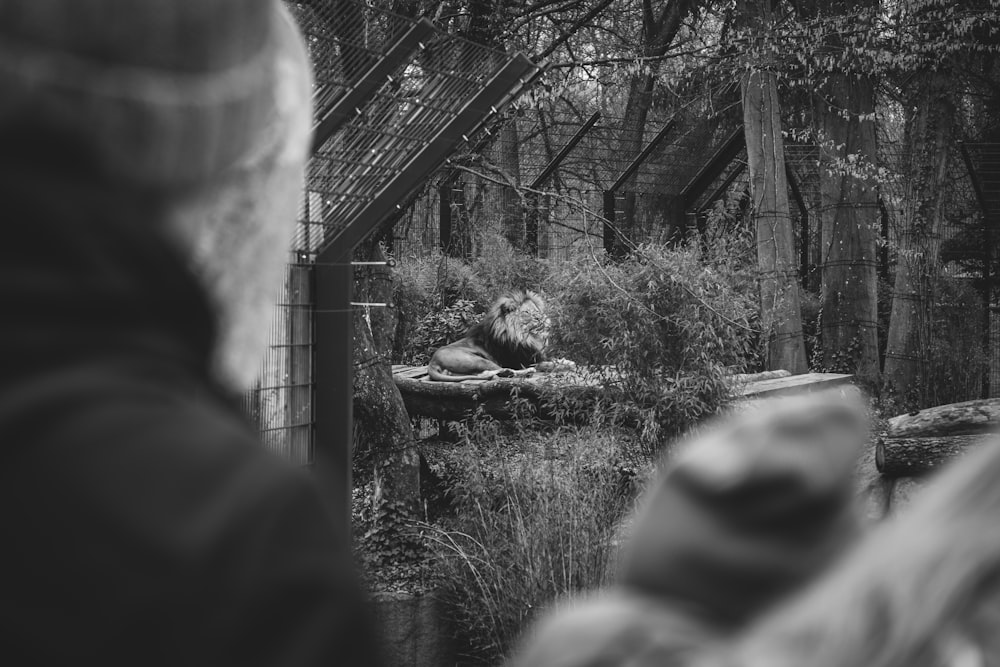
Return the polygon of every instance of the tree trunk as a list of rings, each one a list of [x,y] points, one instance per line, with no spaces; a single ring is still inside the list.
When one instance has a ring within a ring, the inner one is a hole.
[[[908,107],[916,110],[907,118],[908,169],[905,178],[902,216],[897,237],[898,252],[884,374],[886,389],[898,392],[914,392],[913,398],[923,403],[927,392],[923,384],[931,333],[931,313],[933,306],[933,286],[939,272],[940,233],[945,184],[948,173],[948,153],[955,125],[955,107],[952,101],[953,81],[946,70],[920,74]]]
[[[751,70],[742,80],[742,98],[751,192],[755,222],[761,298],[761,318],[767,345],[767,368],[773,370],[782,369],[797,373],[805,372],[807,367],[802,330],[792,223],[789,209],[777,86],[773,73],[761,70]]]
[[[982,399],[933,407],[915,412],[894,417],[888,421],[887,438],[909,438],[976,434],[994,432],[1000,423],[1000,399]]]
[[[960,435],[944,437],[906,438],[887,438],[879,440],[876,447],[876,466],[881,474],[891,477],[919,476],[933,471],[990,440],[987,435]]]
[[[356,452],[362,460],[369,460],[374,466],[376,504],[383,498],[401,501],[413,511],[419,506],[419,458],[411,425],[402,397],[392,378],[389,355],[392,348],[392,334],[395,329],[391,308],[370,306],[357,308],[354,317],[354,385],[353,408]],[[388,268],[383,266],[363,267],[356,280],[355,298],[358,303],[389,303],[392,295]],[[370,261],[384,261],[386,257],[377,242],[367,241],[358,249],[357,256]]]
[[[874,119],[874,85],[871,78],[834,73],[823,88],[817,106],[820,131],[820,160],[822,296],[821,334],[824,364],[834,370],[852,373],[867,385],[878,387],[879,363],[877,328],[877,239],[880,222],[875,175],[878,163]]]

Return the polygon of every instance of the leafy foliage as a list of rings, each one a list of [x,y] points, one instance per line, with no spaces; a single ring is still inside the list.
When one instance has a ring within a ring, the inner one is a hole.
[[[444,593],[471,659],[495,665],[508,651],[525,626],[537,614],[571,593],[591,589],[606,582],[616,555],[619,522],[631,506],[638,483],[648,469],[628,458],[627,440],[594,430],[562,429],[548,435],[516,425],[514,433],[504,433],[501,424],[483,418],[464,431],[461,445],[452,451],[454,476],[450,483],[455,505],[455,517],[442,525],[426,528],[435,550]]]
[[[429,588],[435,579],[428,567],[430,554],[423,534],[416,524],[416,518],[403,501],[390,499],[384,494],[376,494],[372,483],[354,487],[352,502],[352,526],[354,549],[361,571],[369,581],[369,588],[383,591],[395,588],[413,592]]]
[[[637,426],[644,445],[655,450],[663,440],[716,411],[729,394],[728,374],[745,370],[756,360],[757,330],[757,309],[752,281],[740,268],[706,265],[696,249],[643,246],[622,263],[595,264],[588,256],[563,264],[553,275],[555,338],[559,352],[597,373],[605,390],[594,413],[613,424]]]
[[[545,282],[546,264],[516,252],[501,239],[491,239],[489,255],[468,263],[440,255],[402,260],[394,274],[393,297],[398,316],[393,357],[395,363],[424,364],[436,348],[461,338],[469,327],[477,322],[495,299],[505,292],[514,289],[536,289]]]

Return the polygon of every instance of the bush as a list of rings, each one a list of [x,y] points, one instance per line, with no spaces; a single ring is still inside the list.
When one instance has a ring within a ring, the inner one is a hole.
[[[439,528],[427,527],[437,551],[445,598],[462,636],[458,638],[472,661],[493,665],[505,656],[525,625],[538,613],[565,596],[605,584],[617,553],[616,538],[618,523],[631,506],[635,491],[635,478],[645,470],[628,457],[622,439],[593,430],[562,429],[549,437],[515,425],[516,433],[505,438],[498,423],[480,419],[464,436],[462,445],[453,450],[451,490],[455,507],[455,518]]]
[[[460,299],[440,309],[432,310],[423,316],[412,329],[406,339],[402,341],[401,363],[414,365],[425,364],[436,349],[463,337],[468,329],[482,317],[483,311],[475,302],[465,299]]]
[[[758,343],[756,290],[749,270],[723,261],[706,265],[701,250],[690,247],[671,249],[660,246],[643,246],[624,262],[599,264],[587,255],[559,264],[549,282],[553,297],[554,342],[562,355],[596,369],[605,390],[595,413],[615,425],[637,426],[643,443],[653,451],[666,439],[716,411],[729,396],[728,374],[745,370],[756,361]]]
[[[491,235],[484,241],[484,253],[472,262],[470,268],[479,278],[484,289],[484,308],[505,292],[517,289],[526,290],[543,291],[549,273],[547,263],[516,251],[504,238],[498,235]]]
[[[393,351],[393,363],[424,364],[434,349],[463,335],[465,331],[482,313],[479,304],[483,290],[480,281],[469,266],[461,261],[439,255],[428,258],[408,258],[400,261],[393,273],[393,300],[397,314]]]
[[[516,252],[500,237],[489,245],[490,253],[469,263],[442,255],[426,258],[411,258],[400,261],[394,273],[393,298],[397,315],[393,362],[417,365],[425,363],[436,348],[463,337],[467,329],[478,321],[495,299],[505,292],[515,289],[538,289],[545,281],[546,268],[544,263]]]

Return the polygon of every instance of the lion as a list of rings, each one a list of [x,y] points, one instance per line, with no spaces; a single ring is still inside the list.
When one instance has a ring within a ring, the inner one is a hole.
[[[504,295],[495,301],[481,321],[471,327],[462,339],[444,346],[435,351],[428,364],[428,374],[432,380],[446,382],[460,382],[466,380],[486,380],[497,376],[508,377],[527,375],[539,370],[548,371],[573,365],[565,360],[549,361],[544,356],[550,324],[542,297],[535,292],[518,290]]]

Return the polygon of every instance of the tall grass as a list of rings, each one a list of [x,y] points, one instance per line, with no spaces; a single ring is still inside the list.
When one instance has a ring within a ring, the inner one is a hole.
[[[546,437],[515,426],[515,432],[504,435],[496,423],[479,421],[453,453],[457,478],[452,481],[456,516],[444,525],[426,528],[438,556],[445,594],[469,664],[494,664],[502,660],[527,622],[536,614],[571,593],[591,589],[606,583],[617,555],[618,524],[633,503],[637,466],[629,461],[621,441],[608,432],[564,428]]]

